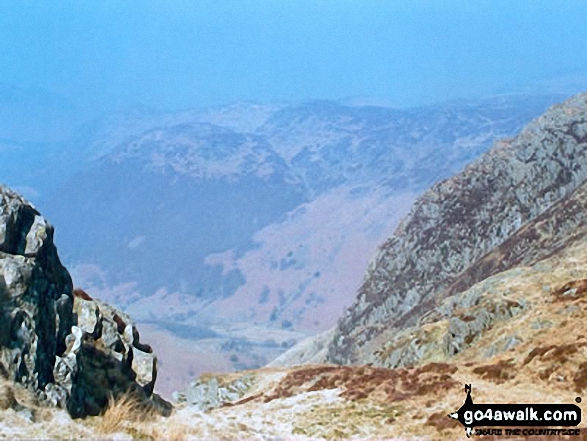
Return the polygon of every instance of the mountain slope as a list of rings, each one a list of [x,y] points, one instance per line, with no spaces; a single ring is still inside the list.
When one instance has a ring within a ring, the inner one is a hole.
[[[587,390],[587,366],[585,362],[587,310],[587,237],[583,238],[536,263],[501,272],[440,303],[438,310],[442,314],[426,324],[408,328],[381,352],[390,354],[401,339],[408,344],[422,339],[422,357],[411,367],[395,367],[314,365],[291,368],[268,368],[230,374],[209,374],[202,376],[182,394],[177,394],[178,402],[168,418],[138,412],[115,406],[103,416],[74,420],[58,410],[40,409],[28,403],[19,388],[0,380],[0,436],[11,438],[61,438],[74,434],[78,438],[127,437],[163,439],[269,438],[316,439],[466,439],[464,428],[446,415],[461,407],[465,398],[463,384],[472,384],[475,403],[572,403]],[[495,319],[481,326],[469,345],[454,354],[446,350],[454,340],[452,333],[462,342],[483,319],[491,316]],[[34,411],[34,420],[25,412],[9,408],[10,401],[25,404]],[[560,440],[557,436],[542,436],[546,440]],[[507,439],[524,440],[533,438],[521,436]],[[584,402],[577,405],[585,412]]]
[[[442,298],[463,290],[475,283],[522,260],[526,249],[522,240],[517,251],[510,248],[509,261],[491,266],[486,263],[492,260],[489,254],[524,226],[535,219],[582,184],[587,177],[587,95],[579,95],[552,109],[529,125],[515,139],[498,143],[494,148],[454,177],[436,185],[419,199],[391,238],[381,246],[370,265],[355,303],[340,321],[329,349],[328,360],[339,363],[355,363],[372,358],[380,343],[388,336],[415,323]],[[566,214],[549,228],[568,238],[575,233],[574,222],[564,222]],[[572,198],[565,210],[576,207]]]
[[[487,278],[457,295],[439,302],[439,316],[425,324],[406,328],[381,349],[381,355],[392,356],[399,345],[404,349],[402,357],[421,353],[420,358],[407,367],[308,365],[287,369],[273,368],[228,375],[206,375],[190,388],[209,391],[198,395],[187,389],[176,412],[186,434],[201,438],[214,437],[229,429],[239,439],[254,436],[296,436],[302,439],[332,438],[435,439],[466,439],[463,426],[446,416],[461,407],[465,398],[463,384],[472,384],[475,403],[572,403],[587,390],[587,364],[583,362],[586,349],[585,326],[587,315],[587,236],[578,240],[537,263],[508,270]],[[454,341],[469,341],[456,352],[452,351]],[[212,403],[214,408],[200,417],[202,406]],[[560,440],[557,436],[545,436],[540,439]],[[524,435],[507,439],[534,439]],[[584,403],[577,405],[585,412]]]
[[[239,275],[223,277],[219,268],[197,265],[209,254],[233,248],[238,251],[248,247],[250,236],[260,228],[279,219],[281,215],[305,200],[304,191],[282,160],[259,138],[204,124],[196,124],[151,131],[103,158],[90,169],[75,177],[66,194],[52,201],[50,211],[59,213],[63,232],[60,240],[69,245],[66,258],[100,264],[111,276],[114,284],[131,280],[138,283],[137,289],[150,294],[162,287],[172,291],[190,292],[195,298],[205,298],[230,296],[239,282]]]
[[[500,99],[475,105],[443,106],[403,111],[374,108],[354,108],[321,102],[275,109],[272,116],[266,117],[261,107],[259,121],[267,120],[252,134],[240,133],[228,128],[198,122],[176,124],[167,116],[160,126],[125,140],[72,179],[69,184],[43,203],[47,212],[63,226],[62,247],[65,258],[70,263],[96,264],[107,273],[110,285],[132,282],[144,297],[162,288],[206,298],[226,297],[233,293],[245,276],[243,267],[252,266],[245,252],[255,250],[265,239],[253,237],[268,226],[285,233],[290,222],[284,215],[296,208],[302,208],[294,215],[297,223],[305,223],[304,229],[312,229],[319,220],[312,217],[313,209],[302,205],[351,207],[357,201],[374,201],[363,208],[375,214],[377,207],[389,202],[393,209],[379,217],[357,216],[353,220],[359,230],[378,231],[367,246],[386,236],[397,221],[384,221],[396,212],[401,215],[406,211],[391,199],[406,194],[408,203],[414,194],[440,178],[449,175],[489,146],[492,139],[514,133],[535,110],[543,106],[547,98],[526,97],[521,103]],[[309,281],[297,274],[288,287],[273,288],[273,296],[281,289],[287,297]],[[194,116],[195,120],[206,117],[222,123],[222,114],[233,115],[238,109],[230,109]],[[216,261],[214,254],[233,252],[232,261],[221,266],[207,263]],[[227,272],[232,273],[229,290],[212,289],[223,281]],[[312,275],[330,263],[321,262],[303,270]],[[326,245],[328,255],[342,244],[334,242]],[[308,243],[309,252],[313,255],[318,251]],[[256,128],[243,123],[234,127]],[[285,254],[298,245],[292,242]],[[236,267],[237,271],[226,271],[229,266]]]

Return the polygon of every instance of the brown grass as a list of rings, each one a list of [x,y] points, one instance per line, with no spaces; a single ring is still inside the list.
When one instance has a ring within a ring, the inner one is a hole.
[[[509,380],[515,378],[516,374],[515,375],[516,367],[512,358],[507,360],[502,360],[494,364],[484,365],[474,368],[472,372],[484,378],[499,384]]]
[[[457,315],[457,316],[461,321],[466,322],[470,322],[475,320],[475,316],[466,314],[462,314],[464,315]]]
[[[529,353],[524,362],[524,366],[532,362],[536,357],[544,361],[555,362],[561,365],[569,361],[569,357],[577,353],[579,349],[587,345],[584,341],[581,343],[572,343],[561,345],[553,345],[537,347],[535,348]]]
[[[77,288],[75,289],[74,289],[72,293],[74,297],[77,297],[87,301],[93,301],[93,298],[86,293],[83,289]]]
[[[286,398],[304,392],[312,392],[331,389],[341,389],[340,397],[344,398],[350,401],[359,401],[368,398],[378,401],[387,402],[403,401],[415,396],[432,395],[460,386],[459,382],[455,381],[451,375],[457,371],[457,367],[442,363],[431,363],[416,369],[390,369],[367,366],[357,367],[344,366],[340,367],[316,367],[299,369],[286,375],[273,391],[262,398],[265,403],[281,398]]]
[[[586,296],[587,292],[587,279],[582,279],[569,282],[565,284],[559,289],[553,292],[554,301],[556,302],[573,301]],[[571,293],[569,291],[573,289],[576,291]],[[565,295],[568,291],[570,293]]]
[[[448,413],[440,412],[435,412],[428,417],[426,424],[427,425],[434,427],[437,431],[442,432],[445,430],[458,428],[462,427],[459,422],[447,416]]]
[[[16,403],[16,400],[12,386],[8,381],[4,380],[0,380],[0,410],[6,410],[13,407]]]
[[[575,387],[575,391],[580,394],[587,386],[587,362],[583,362],[579,367],[573,379]]]
[[[23,386],[5,379],[0,378],[0,410],[6,410],[10,408],[16,409],[19,408],[26,408],[37,414],[44,414],[47,409],[41,407],[38,399],[35,394]]]
[[[135,395],[131,393],[127,393],[115,398],[111,395],[109,398],[109,403],[107,408],[103,415],[95,419],[96,423],[96,430],[100,433],[105,434],[109,434],[117,432],[126,431],[136,423],[141,423],[155,417],[154,413],[146,409]]]

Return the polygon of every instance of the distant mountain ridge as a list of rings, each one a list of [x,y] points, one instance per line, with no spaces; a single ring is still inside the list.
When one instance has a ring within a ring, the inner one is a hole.
[[[528,103],[517,104],[500,99],[491,106],[437,107],[402,111],[372,107],[360,108],[345,107],[327,101],[279,108],[252,134],[242,133],[205,122],[181,123],[148,130],[121,143],[109,153],[91,164],[53,197],[43,202],[56,220],[66,224],[77,223],[83,228],[64,228],[66,235],[71,231],[90,231],[83,227],[84,219],[103,218],[108,208],[106,203],[117,199],[126,205],[115,210],[119,219],[132,219],[151,215],[136,216],[129,211],[141,212],[134,202],[154,196],[162,199],[156,212],[162,210],[161,203],[171,202],[174,193],[182,193],[179,182],[186,188],[209,187],[210,196],[200,196],[199,201],[227,196],[213,181],[230,189],[232,184],[248,188],[265,208],[253,208],[257,231],[268,223],[258,219],[267,210],[281,216],[303,202],[308,202],[334,188],[356,188],[353,194],[368,193],[367,188],[382,187],[394,192],[403,191],[417,192],[439,179],[452,173],[488,147],[493,139],[514,133],[528,117],[522,115],[546,104],[540,99],[530,98]],[[71,256],[73,262],[85,260],[89,254],[73,244],[74,238],[64,237],[64,255]],[[236,215],[243,224],[241,217],[247,210],[239,208],[239,213],[226,204],[215,211],[206,210],[211,218]],[[261,188],[266,184],[272,187],[283,203],[271,199],[263,200]],[[83,242],[93,249],[101,247],[88,238]],[[123,235],[134,234],[129,226],[120,230],[127,230]],[[139,198],[124,198],[138,191]],[[190,201],[186,194],[181,194],[182,201]],[[77,207],[70,214],[66,205]],[[276,221],[276,216],[268,216],[269,223]],[[167,214],[171,219],[178,218],[179,214]],[[99,201],[90,207],[87,200]],[[142,228],[133,228],[139,237]],[[243,182],[247,179],[254,179],[248,185]],[[196,214],[197,206],[188,211]],[[128,188],[126,181],[134,181]],[[146,189],[152,186],[151,195]],[[181,205],[177,199],[176,208]]]

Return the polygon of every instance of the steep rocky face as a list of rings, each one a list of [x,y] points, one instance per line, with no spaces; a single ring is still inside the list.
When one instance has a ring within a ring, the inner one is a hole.
[[[140,343],[138,332],[126,316],[105,304],[95,301],[80,290],[72,290],[71,276],[60,262],[53,240],[54,229],[34,207],[13,191],[0,186],[0,369],[10,380],[24,385],[35,392],[45,402],[68,409],[73,417],[99,414],[108,403],[108,396],[133,391],[148,404],[167,414],[171,408],[152,393],[156,377],[156,360],[150,347]]]
[[[458,175],[435,186],[421,197],[390,239],[380,247],[367,272],[356,302],[340,321],[329,349],[328,360],[339,363],[353,363],[369,359],[387,337],[415,323],[442,298],[463,291],[475,283],[522,261],[528,247],[534,250],[527,255],[535,258],[548,255],[548,249],[530,246],[543,236],[557,237],[550,245],[563,244],[575,234],[577,223],[572,220],[583,194],[569,195],[587,179],[587,95],[580,95],[552,108],[544,115],[533,122],[515,139],[501,142]],[[552,211],[552,221],[547,214],[540,228],[527,228],[526,233],[521,228],[536,220],[566,196],[564,211]],[[517,233],[519,239],[492,256],[489,254]]]
[[[72,324],[72,282],[67,270],[61,265],[53,241],[53,229],[36,209],[11,190],[0,187],[0,302],[1,308],[0,361],[9,373],[11,379],[42,391],[54,381],[53,375],[54,359],[65,351],[65,336],[70,332]]]

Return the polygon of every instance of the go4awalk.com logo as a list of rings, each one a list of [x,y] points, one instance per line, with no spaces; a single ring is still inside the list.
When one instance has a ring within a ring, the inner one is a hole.
[[[471,395],[471,385],[464,386],[467,394],[464,405],[457,411],[447,416],[459,421],[465,428],[467,437],[471,437],[474,428],[482,427],[495,429],[475,429],[475,435],[535,436],[574,436],[580,434],[580,429],[555,429],[550,427],[576,427],[581,421],[581,410],[576,404],[474,404]],[[580,397],[575,400],[580,403]]]

